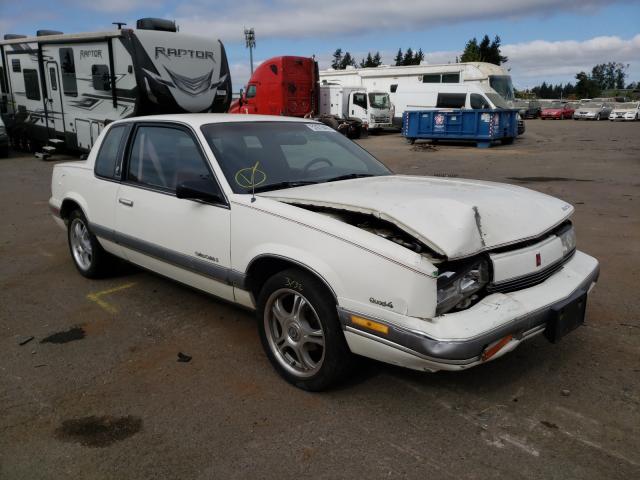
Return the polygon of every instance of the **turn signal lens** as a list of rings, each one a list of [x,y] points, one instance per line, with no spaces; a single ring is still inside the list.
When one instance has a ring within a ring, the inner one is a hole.
[[[355,325],[357,325],[367,329],[375,331],[382,334],[387,335],[389,330],[388,326],[377,322],[360,317],[352,315],[351,318],[351,322]]]
[[[485,350],[482,354],[482,361],[487,361],[501,350],[505,346],[512,340],[513,336],[512,335],[508,335],[494,344],[487,348]]]

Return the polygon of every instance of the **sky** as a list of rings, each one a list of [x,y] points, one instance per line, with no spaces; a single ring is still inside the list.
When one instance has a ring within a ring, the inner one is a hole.
[[[350,52],[359,60],[369,52],[380,51],[384,63],[390,63],[399,48],[422,48],[429,63],[453,63],[469,38],[500,35],[502,42],[502,53],[510,59],[504,66],[509,69],[516,89],[530,88],[542,82],[561,83],[572,81],[578,71],[590,71],[594,64],[613,61],[629,65],[627,83],[640,80],[640,0],[355,0],[215,0],[107,0],[103,1],[73,0],[0,0],[0,34],[10,33],[33,34],[39,29],[54,29],[69,33],[111,30],[113,21],[123,21],[133,28],[138,17],[160,17],[176,20],[181,32],[222,39],[226,49],[235,92],[245,84],[250,75],[249,52],[245,47],[243,27],[255,28],[257,45],[254,51],[254,65],[273,56],[286,55],[316,56],[322,68],[327,68],[336,47]]]

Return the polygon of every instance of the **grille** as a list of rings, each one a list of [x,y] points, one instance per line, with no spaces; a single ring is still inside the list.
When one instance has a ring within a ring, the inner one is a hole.
[[[573,256],[573,252],[560,261],[544,269],[529,275],[510,280],[505,281],[495,284],[489,284],[486,289],[488,293],[506,293],[524,289],[540,284],[557,272],[562,269],[563,265]]]
[[[388,117],[384,117],[380,116],[378,117],[374,117],[375,122],[378,123],[390,123],[390,118]]]

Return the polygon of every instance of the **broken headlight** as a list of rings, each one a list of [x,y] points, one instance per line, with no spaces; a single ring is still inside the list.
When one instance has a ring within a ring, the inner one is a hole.
[[[447,270],[440,273],[437,280],[437,303],[436,314],[440,315],[453,309],[460,310],[468,307],[479,298],[478,292],[489,282],[489,269],[487,260],[483,258],[470,263],[465,264],[465,266],[456,271],[451,271]]]
[[[574,228],[571,225],[570,227],[562,231],[557,234],[560,239],[561,239],[563,251],[563,258],[569,254],[575,250],[576,246],[576,237]]]

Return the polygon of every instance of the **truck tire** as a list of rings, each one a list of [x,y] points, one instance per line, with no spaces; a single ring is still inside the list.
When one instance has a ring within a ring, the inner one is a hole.
[[[327,116],[325,117],[321,117],[319,120],[324,124],[328,126],[337,131],[339,131],[339,124],[338,120],[333,117]]]
[[[348,347],[338,318],[335,299],[324,284],[314,276],[300,269],[289,269],[275,274],[264,283],[259,295],[256,309],[259,334],[264,351],[275,369],[286,381],[302,389],[310,391],[322,391],[344,379],[351,370],[352,362],[352,355]]]
[[[416,139],[414,138],[408,138],[408,137],[405,139],[408,144],[411,145],[415,144]]]
[[[70,213],[67,222],[68,243],[72,259],[76,267],[80,274],[87,278],[101,278],[110,272],[112,263],[114,258],[102,248],[96,237],[89,231],[89,224],[81,210],[77,209]]]

